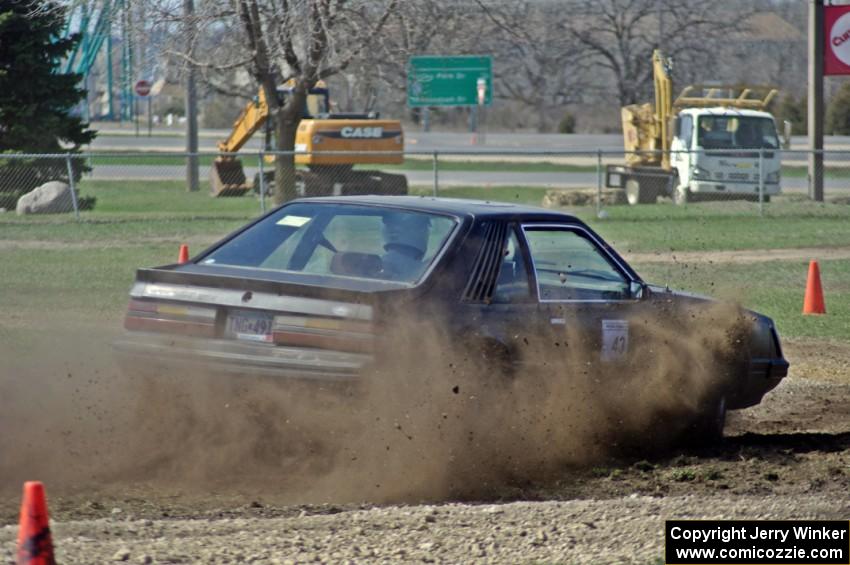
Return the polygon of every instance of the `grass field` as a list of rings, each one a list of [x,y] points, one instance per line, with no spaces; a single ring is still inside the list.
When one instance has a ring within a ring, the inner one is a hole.
[[[850,340],[850,263],[846,260],[823,260],[819,262],[827,311],[826,316],[805,316],[801,314],[808,270],[808,261],[777,261],[748,264],[726,264],[722,263],[689,265],[682,265],[654,263],[636,263],[632,265],[644,279],[657,284],[668,284],[672,287],[739,302],[774,319],[783,336],[824,338]]]
[[[13,314],[7,320],[45,317],[61,313],[82,317],[119,318],[126,303],[126,294],[137,267],[174,262],[179,243],[191,243],[193,253],[261,213],[256,197],[213,199],[203,187],[199,193],[186,193],[181,182],[121,182],[87,181],[81,184],[81,193],[98,197],[96,210],[83,212],[79,223],[71,215],[30,217],[0,214],[0,260],[5,267],[0,271],[0,310]],[[592,207],[575,211],[623,253],[638,252],[667,256],[678,251],[711,251],[807,247],[826,248],[850,245],[850,206],[780,201],[770,204],[766,217],[755,216],[754,203],[707,203],[680,208],[669,204],[635,207],[608,207],[609,218],[598,220]],[[719,262],[685,265],[666,262],[636,263],[636,268],[646,279],[678,288],[737,300],[776,319],[783,335],[850,340],[850,265],[847,261],[826,259],[820,263],[829,315],[821,317],[800,316],[807,266],[805,260],[764,262],[746,265]],[[470,187],[442,191],[442,195],[539,204],[546,189],[523,187],[478,188]]]

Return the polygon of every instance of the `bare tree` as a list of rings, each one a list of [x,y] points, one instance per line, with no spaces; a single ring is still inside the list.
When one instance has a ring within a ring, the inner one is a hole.
[[[364,50],[353,67],[359,71],[349,74],[349,85],[356,87],[359,98],[374,101],[380,96],[383,101],[403,108],[406,102],[408,64],[410,56],[469,53],[472,40],[470,31],[476,27],[471,23],[476,15],[481,18],[474,5],[467,5],[450,0],[418,0],[402,2],[387,20],[384,33],[372,49]],[[418,109],[412,109],[414,119],[418,119]]]
[[[275,150],[291,153],[276,158],[273,200],[278,204],[296,197],[294,160],[295,136],[308,92],[320,81],[344,71],[358,55],[371,46],[381,34],[390,15],[396,10],[399,0],[231,0],[230,4],[206,2],[196,7],[193,25],[185,25],[181,28],[197,30],[195,37],[189,38],[190,46],[169,48],[168,53],[194,65],[211,85],[232,94],[245,93],[244,89],[229,83],[235,69],[247,68],[254,81],[262,90],[268,105],[275,135]],[[176,13],[174,3],[167,0],[152,0],[156,7],[148,12],[156,12],[162,25],[179,25],[180,14]],[[277,87],[290,81],[294,86],[286,97],[278,96]]]
[[[685,76],[716,61],[716,43],[741,32],[746,28],[746,20],[752,9],[738,2],[731,4],[720,2],[695,2],[688,0],[577,0],[570,22],[570,34],[592,53],[596,64],[610,73],[614,81],[620,105],[632,104],[646,98],[652,79],[651,57],[653,49],[660,48],[675,60],[678,76]]]
[[[588,86],[587,73],[587,49],[570,34],[569,21],[561,2],[521,1],[508,3],[476,0],[491,24],[490,29],[483,29],[480,35],[495,57],[496,96],[501,99],[514,101],[532,110],[537,117],[537,131],[547,131],[551,129],[550,111],[571,104],[579,103],[585,96]]]

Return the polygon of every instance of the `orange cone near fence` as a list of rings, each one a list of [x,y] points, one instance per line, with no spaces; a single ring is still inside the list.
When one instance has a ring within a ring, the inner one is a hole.
[[[189,254],[188,245],[184,244],[181,244],[179,250],[178,263],[184,263],[188,262],[189,258]]]
[[[18,539],[17,565],[55,565],[51,535],[48,522],[48,514],[44,487],[42,483],[37,481],[29,481],[24,484]]]
[[[808,276],[803,309],[803,314],[826,314],[818,262],[811,259],[809,267]]]

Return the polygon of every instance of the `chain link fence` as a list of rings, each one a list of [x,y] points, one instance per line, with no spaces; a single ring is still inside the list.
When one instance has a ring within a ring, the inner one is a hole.
[[[258,215],[278,202],[277,191],[290,197],[339,196],[365,194],[442,196],[516,202],[553,208],[587,208],[600,215],[617,206],[621,216],[646,206],[703,208],[715,214],[770,215],[773,206],[814,202],[816,178],[809,178],[807,163],[811,158],[819,165],[815,177],[822,179],[822,200],[827,204],[850,204],[850,151],[824,151],[817,154],[805,151],[760,149],[670,152],[668,164],[655,155],[606,151],[568,152],[538,151],[503,151],[372,153],[244,153],[237,155],[196,153],[201,181],[197,193],[187,190],[187,153],[101,153],[38,155],[0,155],[0,209],[21,215],[73,213],[79,220],[105,213],[178,212],[192,213],[194,208],[208,213],[235,208]]]

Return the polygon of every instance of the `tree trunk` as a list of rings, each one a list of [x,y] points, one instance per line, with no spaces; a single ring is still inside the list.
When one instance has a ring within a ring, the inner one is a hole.
[[[296,169],[294,155],[296,133],[301,117],[301,110],[305,102],[305,92],[300,88],[296,88],[290,95],[284,106],[275,114],[276,150],[285,154],[277,154],[275,161],[275,183],[272,198],[275,205],[282,204],[298,197],[296,189]]]
[[[544,102],[540,101],[537,105],[537,118],[538,122],[537,129],[538,133],[547,133],[551,131],[551,124],[548,117],[546,113],[546,106]]]

